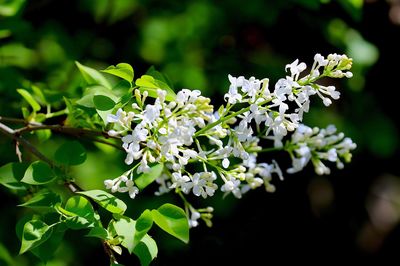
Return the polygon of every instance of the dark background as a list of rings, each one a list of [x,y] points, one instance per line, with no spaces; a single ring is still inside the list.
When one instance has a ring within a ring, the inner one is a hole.
[[[239,201],[230,196],[209,201],[196,200],[200,207],[211,203],[215,208],[214,226],[209,229],[203,224],[192,230],[190,244],[184,245],[157,231],[153,232],[156,240],[160,239],[159,254],[153,265],[216,265],[220,263],[235,265],[254,265],[281,264],[291,261],[324,265],[337,262],[375,263],[381,265],[390,259],[399,260],[398,251],[400,247],[400,183],[398,134],[399,130],[398,93],[399,88],[400,6],[393,1],[290,1],[106,1],[49,1],[26,1],[13,15],[4,15],[0,4],[0,34],[3,29],[11,32],[0,38],[0,115],[21,117],[18,109],[20,100],[15,90],[28,80],[67,94],[79,93],[74,89],[79,79],[73,60],[99,68],[122,62],[133,64],[136,78],[153,65],[169,76],[177,91],[181,87],[201,89],[205,95],[221,100],[228,86],[227,74],[270,78],[271,84],[284,75],[284,65],[298,58],[310,65],[314,54],[345,53],[354,58],[354,78],[347,82],[335,82],[342,93],[341,99],[328,109],[317,104],[305,118],[308,125],[323,126],[333,123],[358,144],[351,163],[342,170],[334,170],[330,176],[317,177],[311,169],[296,175],[287,175],[283,182],[276,180],[277,191],[271,195],[261,189],[248,193]],[[81,238],[79,233],[68,233],[66,242],[54,261],[54,265],[107,265],[107,259],[98,242]],[[19,201],[3,187],[1,191],[3,218],[1,224],[0,240],[13,255],[17,253],[18,243],[12,228],[20,212],[14,208]],[[5,163],[15,159],[11,147],[6,140],[0,139],[1,145],[0,161]],[[34,257],[19,258],[20,265],[37,265]],[[136,258],[120,257],[128,266],[137,263]],[[143,196],[143,204],[148,204],[151,194]]]

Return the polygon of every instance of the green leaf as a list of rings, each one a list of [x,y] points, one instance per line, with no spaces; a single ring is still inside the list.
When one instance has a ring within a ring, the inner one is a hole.
[[[45,163],[41,161],[35,161],[28,167],[21,181],[22,182],[33,185],[40,185],[49,183],[53,181],[56,177],[53,171],[48,164]]]
[[[38,193],[34,195],[34,196],[24,203],[17,206],[20,206],[32,208],[53,208],[57,203],[61,203],[61,197],[57,194],[53,192],[49,191],[42,191]]]
[[[69,198],[65,205],[65,209],[68,213],[70,217],[67,217],[67,226],[73,229],[77,229],[86,228],[92,225],[95,220],[95,213],[93,208],[89,201],[85,198],[81,196],[74,196]],[[73,216],[71,217],[71,213]]]
[[[26,1],[27,0],[14,0],[12,1],[1,1],[0,8],[0,16],[9,17],[14,16],[23,8]]]
[[[65,224],[61,223],[53,227],[52,233],[48,239],[35,248],[31,250],[33,254],[39,258],[42,262],[46,263],[53,258],[54,254],[57,250],[60,245],[60,244],[63,239],[65,232],[67,228],[66,228]]]
[[[45,104],[47,104],[48,103],[42,91],[38,86],[32,85],[32,90],[34,93],[38,98],[40,103]]]
[[[184,211],[179,207],[172,204],[166,203],[160,207],[156,210],[152,210],[152,214],[154,222],[162,229],[168,233],[186,243],[188,243],[189,239],[189,226],[187,217]]]
[[[342,5],[343,9],[347,11],[352,17],[355,21],[360,21],[362,17],[363,10],[362,9],[364,0],[339,0],[338,2]]]
[[[161,174],[163,170],[164,165],[161,163],[159,164],[157,164],[151,167],[150,171],[142,174],[134,180],[137,187],[141,190],[143,189],[156,180]]]
[[[28,163],[9,163],[0,167],[0,184],[1,184],[10,189],[21,190],[25,190],[26,188],[24,184],[20,183],[20,181],[23,177],[25,172],[29,165]]]
[[[50,227],[42,221],[40,220],[31,220],[25,224],[23,230],[21,247],[19,253],[20,254],[22,254],[29,250],[34,248],[38,246],[49,238],[52,232],[52,227]]]
[[[35,112],[40,110],[41,108],[41,106],[39,104],[29,92],[23,89],[17,89],[17,92],[30,104],[32,108]]]
[[[85,66],[76,61],[75,62],[82,75],[84,79],[88,85],[101,85],[105,87],[106,88],[111,89],[111,86],[107,79],[98,71],[94,69],[87,66]]]
[[[94,219],[94,210],[90,202],[84,197],[76,195],[69,198],[67,202],[66,201],[65,210],[66,210],[77,215],[78,216],[92,220]]]
[[[146,71],[146,75],[149,75],[153,77],[157,80],[161,81],[168,85],[171,89],[173,89],[173,85],[166,75],[156,70],[154,66],[152,66]]]
[[[77,104],[88,108],[95,108],[94,102],[93,99],[95,95],[101,95],[106,96],[115,102],[119,101],[118,100],[118,98],[116,95],[115,96],[113,91],[108,89],[101,86],[91,86],[86,89],[84,93],[82,98],[76,101]]]
[[[40,143],[44,143],[46,141],[50,138],[52,133],[50,129],[44,129],[42,130],[37,130],[35,131],[36,135],[37,136]]]
[[[2,261],[6,263],[5,265],[15,265],[15,264],[12,257],[6,247],[0,242],[0,262]],[[2,264],[0,263],[0,265],[4,265]]]
[[[134,248],[133,253],[138,256],[139,259],[142,266],[148,266],[155,257],[157,256],[158,250],[156,242],[148,235],[146,234],[142,239],[140,243]]]
[[[98,96],[99,95],[105,96],[111,99],[114,103],[119,101],[119,97],[116,96],[112,90],[109,90],[101,86],[94,86],[87,88],[82,98],[76,101],[76,104],[89,108],[96,108],[94,101],[94,97]],[[112,113],[112,110],[103,111],[98,109],[96,109],[96,111],[106,125],[107,121],[107,118],[108,114]]]
[[[166,100],[169,101],[174,101],[176,97],[176,95],[172,89],[165,83],[159,80],[153,79],[155,78],[149,75],[144,75],[140,77],[142,78],[137,79],[135,83],[138,87],[139,85],[139,89],[142,93],[144,91],[148,91],[148,94],[150,97],[157,98],[157,91],[158,89],[162,89],[166,91],[167,92],[166,96]]]
[[[92,199],[105,209],[112,213],[123,214],[125,211],[127,207],[125,203],[111,194],[101,190],[91,190],[89,191],[76,192],[83,195],[84,195]]]
[[[99,238],[104,240],[108,239],[108,231],[102,227],[92,227],[89,232],[86,236],[88,237],[92,237]]]
[[[140,216],[137,220],[135,225],[135,229],[133,243],[133,247],[134,247],[138,244],[139,244],[142,239],[147,233],[149,231],[153,224],[153,219],[152,214],[150,210],[145,210]]]
[[[121,245],[125,247],[131,253],[132,253],[134,246],[133,247],[134,241],[135,226],[136,222],[132,219],[121,215],[115,215],[116,220],[115,220],[111,222],[111,226],[118,236],[122,237],[122,240]]]
[[[121,78],[129,82],[131,82],[133,81],[134,73],[132,66],[126,63],[120,63],[115,66],[112,65],[110,66],[106,69],[100,71],[103,72],[108,73]]]
[[[83,163],[86,159],[86,152],[84,147],[77,141],[67,141],[58,148],[55,153],[55,160],[60,163],[66,165],[78,165]]]
[[[110,98],[106,96],[102,95],[95,95],[93,98],[93,102],[96,109],[103,111],[107,111],[108,110],[113,109],[116,103]]]

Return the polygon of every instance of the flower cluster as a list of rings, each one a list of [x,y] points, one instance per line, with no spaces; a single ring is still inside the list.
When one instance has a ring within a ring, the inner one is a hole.
[[[108,122],[113,124],[113,129],[109,131],[109,135],[120,136],[127,154],[125,163],[133,166],[129,172],[130,178],[125,174],[113,180],[106,180],[104,185],[113,192],[128,192],[132,199],[139,191],[134,185],[134,170],[138,174],[149,172],[153,164],[161,163],[165,166],[157,181],[159,185],[158,195],[174,190],[182,196],[190,193],[204,198],[213,196],[218,189],[227,194],[231,193],[238,198],[248,191],[263,186],[271,193],[276,188],[270,183],[274,175],[283,180],[283,172],[276,161],[259,162],[258,157],[260,153],[275,150],[287,151],[292,159],[292,167],[286,170],[289,174],[302,170],[311,160],[317,174],[329,174],[330,170],[321,160],[335,161],[339,169],[344,166],[342,160],[348,162],[351,156],[350,151],[355,148],[355,144],[341,133],[337,134],[334,126],[326,129],[310,128],[301,124],[304,113],[308,112],[312,96],[317,95],[327,107],[341,95],[333,86],[320,85],[316,82],[323,77],[338,78],[353,76],[350,71],[352,60],[345,55],[331,54],[326,58],[317,53],[314,58],[314,62],[308,74],[302,74],[307,68],[306,64],[296,60],[285,67],[291,74],[277,81],[273,88],[269,88],[269,79],[261,79],[229,76],[230,86],[224,97],[227,105],[221,106],[215,113],[209,98],[202,96],[200,91],[184,89],[178,92],[174,101],[166,101],[166,91],[159,89],[154,100],[149,101],[148,91],[135,90],[134,100],[131,105],[118,109],[115,115],[109,115]],[[197,218],[209,216],[209,212],[205,216],[187,203],[187,213],[192,226],[197,226]],[[284,140],[289,132],[294,132],[289,140],[283,145]],[[263,149],[264,143],[270,143],[272,147]]]
[[[343,133],[336,134],[337,130],[332,124],[325,129],[320,129],[316,127],[312,128],[304,125],[300,125],[291,137],[291,141],[288,144],[288,150],[292,159],[292,167],[287,170],[288,173],[293,173],[301,171],[310,161],[313,163],[316,173],[320,175],[326,174],[330,174],[330,169],[321,161],[324,160],[336,163],[337,168],[342,169],[344,166],[342,159],[346,162],[350,162],[352,156],[350,152],[356,148],[356,144],[349,138],[345,138]]]

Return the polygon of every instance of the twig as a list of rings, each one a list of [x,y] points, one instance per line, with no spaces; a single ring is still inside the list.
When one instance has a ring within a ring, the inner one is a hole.
[[[50,159],[48,158],[38,150],[27,140],[22,137],[18,131],[11,128],[0,122],[0,133],[1,133],[9,138],[13,139],[17,145],[20,144],[28,151],[43,161],[47,163],[52,167],[57,167],[55,163]],[[118,263],[110,246],[105,240],[101,240],[102,244],[107,255],[112,263],[118,264]],[[76,193],[82,190],[77,184],[71,181],[65,182],[65,187],[69,189],[72,193]]]
[[[6,117],[0,116],[0,121],[8,122],[10,123],[23,124],[28,125],[29,123],[29,122],[23,119],[15,118]]]
[[[83,128],[78,128],[59,125],[44,125],[40,123],[29,122],[25,120],[16,118],[4,117],[0,116],[0,121],[8,122],[13,123],[25,124],[25,126],[21,128],[13,130],[12,134],[19,135],[28,132],[32,132],[32,131],[49,129],[53,132],[59,133],[72,136],[79,138],[84,137],[90,138],[93,141],[105,144],[113,147],[120,150],[125,150],[121,146],[108,141],[96,138],[100,136],[109,139],[121,139],[117,136],[110,136],[107,132],[89,129]]]
[[[50,165],[50,166],[54,167],[54,162],[48,158],[39,151],[28,141],[15,132],[17,131],[12,129],[0,122],[0,130],[2,134],[14,140],[17,144],[17,145],[20,144],[31,153],[43,161],[44,161]]]
[[[19,129],[15,130],[15,133],[20,134],[33,131],[40,130],[48,129],[54,132],[62,133],[64,134],[73,135],[77,137],[90,136],[101,136],[107,138],[113,138],[118,139],[118,137],[114,136],[110,136],[107,132],[94,130],[90,129],[80,128],[70,127],[59,125],[40,125],[28,124],[28,125]]]

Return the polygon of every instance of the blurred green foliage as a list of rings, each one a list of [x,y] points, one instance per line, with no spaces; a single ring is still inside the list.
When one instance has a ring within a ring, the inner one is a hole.
[[[311,111],[305,122],[311,125],[322,126],[333,123],[352,137],[359,146],[359,153],[369,152],[378,157],[388,158],[394,154],[398,146],[398,129],[393,120],[384,113],[374,101],[374,95],[365,90],[369,71],[380,58],[379,48],[364,37],[357,27],[363,18],[363,0],[349,0],[331,1],[327,0],[253,1],[211,1],[94,0],[72,1],[50,1],[0,0],[0,116],[21,117],[20,107],[25,104],[16,89],[24,89],[32,93],[36,85],[46,92],[47,100],[59,104],[60,111],[66,107],[62,105],[62,95],[72,97],[82,93],[80,74],[73,61],[78,61],[102,70],[108,65],[126,62],[134,66],[136,75],[144,74],[150,66],[154,65],[171,80],[175,87],[181,87],[201,89],[206,95],[221,99],[228,86],[227,75],[255,75],[259,78],[270,77],[273,83],[284,74],[284,65],[298,58],[305,60],[315,53],[345,53],[354,58],[354,78],[347,82],[348,90],[342,91],[344,102],[324,111]],[[84,165],[73,167],[74,174],[80,177],[78,183],[87,190],[101,187],[104,179],[119,175],[124,167],[122,155],[102,144],[83,143],[91,150]],[[12,260],[18,265],[32,265],[33,257],[14,257],[18,249],[15,234],[0,230],[0,265],[12,265]],[[66,241],[58,251],[58,256],[46,265],[86,265],[73,260],[85,251],[74,250]],[[17,216],[16,199],[10,196],[8,201],[2,202],[3,217],[11,217],[0,221],[0,228],[13,228]],[[3,137],[0,141],[0,165],[17,159],[12,144]],[[136,214],[150,206],[155,207],[159,202],[150,195],[144,195],[139,209],[129,211]],[[46,141],[40,146],[44,153],[53,156],[54,147],[58,147],[61,142],[57,140]],[[217,205],[217,213],[222,217],[232,208],[231,199],[226,199],[223,204]],[[97,243],[91,240],[85,240],[86,251],[92,249]],[[172,242],[169,246],[173,250],[175,246],[182,247],[180,243]],[[108,156],[98,156],[98,148]],[[112,164],[118,156],[121,165]]]

